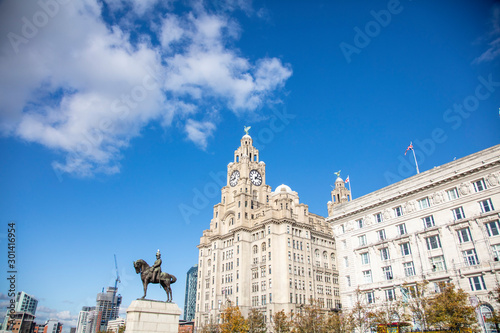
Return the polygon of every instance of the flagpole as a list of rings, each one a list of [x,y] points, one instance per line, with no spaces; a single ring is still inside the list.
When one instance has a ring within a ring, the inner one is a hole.
[[[349,182],[349,189],[351,196],[351,201],[353,198],[351,188],[351,183],[349,175],[348,176],[349,180],[348,184]]]
[[[419,174],[419,170],[417,160],[415,155],[415,151],[416,150],[412,149],[413,153],[416,166],[417,174]]]

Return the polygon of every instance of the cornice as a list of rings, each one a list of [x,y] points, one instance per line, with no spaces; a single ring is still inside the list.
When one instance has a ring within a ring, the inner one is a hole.
[[[334,222],[341,219],[371,210],[377,207],[383,206],[392,202],[418,194],[418,193],[426,191],[432,188],[440,186],[444,184],[490,168],[500,165],[500,158],[491,162],[482,164],[478,166],[461,172],[455,171],[455,174],[452,174],[438,181],[433,181],[432,178],[428,180],[429,183],[421,185],[414,189],[406,192],[401,192],[384,200],[379,199],[379,201],[375,203],[366,206],[360,207],[354,210],[344,213],[340,213],[338,216],[326,218],[328,222]],[[367,195],[371,195],[376,196],[377,192],[386,191],[392,187],[401,186],[400,182],[396,183],[371,193]],[[355,201],[365,197],[361,197],[350,202],[348,204],[357,202]],[[433,170],[432,169],[425,172],[425,173]],[[341,210],[342,206],[337,209]],[[408,181],[408,179],[403,181]]]

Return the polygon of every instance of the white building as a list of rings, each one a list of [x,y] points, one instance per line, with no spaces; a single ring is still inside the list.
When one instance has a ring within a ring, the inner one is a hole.
[[[96,330],[97,320],[98,316],[98,312],[95,307],[84,306],[81,311],[80,311],[76,328],[76,333],[94,333]]]
[[[252,138],[248,135],[244,135],[241,140],[241,146],[234,152],[234,160],[227,166],[227,185],[221,189],[221,202],[215,205],[209,229],[204,231],[198,246],[199,250],[198,282],[195,321],[198,327],[211,320],[219,321],[220,313],[229,301],[234,305],[238,305],[246,317],[251,307],[262,311],[268,323],[274,313],[283,309],[287,312],[296,311],[311,298],[319,300],[324,308],[334,308],[339,305],[338,272],[336,266],[335,244],[331,227],[325,218],[310,212],[306,204],[300,203],[298,194],[285,185],[278,186],[274,192],[266,182],[266,164],[259,160],[259,152],[253,145]]]
[[[480,304],[479,311],[487,317],[493,306],[497,306],[488,294],[499,283],[500,263],[500,227],[499,223],[500,203],[500,145],[490,148],[422,173],[351,201],[346,200],[348,193],[341,178],[337,180],[336,187],[332,192],[332,202],[328,203],[329,216],[326,221],[331,223],[336,237],[340,281],[341,301],[345,309],[352,305],[355,290],[359,287],[365,293],[367,302],[375,304],[401,296],[399,286],[405,283],[411,284],[427,279],[436,289],[439,281],[450,281],[470,294],[472,303]],[[484,331],[489,329],[482,321],[483,316],[479,316]]]
[[[119,317],[117,318],[108,322],[107,331],[108,332],[118,333],[119,329],[124,326],[126,322],[124,318],[121,318]]]

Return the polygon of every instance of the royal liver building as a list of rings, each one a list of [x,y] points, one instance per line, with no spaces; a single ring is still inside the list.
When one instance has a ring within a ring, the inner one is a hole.
[[[246,317],[251,307],[263,312],[268,323],[272,318],[273,314],[283,309],[288,313],[299,311],[302,305],[308,303],[311,298],[318,301],[324,309],[334,309],[340,307],[335,247],[331,226],[320,216],[309,212],[307,205],[299,202],[298,194],[285,185],[280,185],[273,191],[266,183],[265,163],[259,160],[259,152],[253,145],[252,138],[247,134],[242,137],[240,147],[234,152],[234,159],[227,167],[227,184],[221,190],[221,202],[215,205],[209,229],[204,231],[199,244],[199,258],[198,285],[195,322],[200,326],[211,320],[218,322],[222,310],[230,304],[238,306]]]

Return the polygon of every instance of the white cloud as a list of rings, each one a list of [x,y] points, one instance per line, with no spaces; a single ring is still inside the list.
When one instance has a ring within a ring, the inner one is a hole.
[[[214,106],[238,113],[255,111],[273,99],[273,95],[292,74],[290,67],[275,58],[260,59],[254,64],[229,45],[240,36],[240,27],[225,14],[209,13],[198,3],[196,9],[187,13],[157,13],[151,9],[159,3],[155,0],[145,2],[126,0],[107,1],[110,11],[133,7],[136,15],[143,15],[153,21],[158,17],[161,26],[150,25],[161,45],[152,45],[149,31],[133,30],[141,36],[133,40],[129,21],[112,24],[103,20],[101,4],[96,0],[42,0],[43,6],[38,2],[7,0],[0,6],[0,36],[11,36],[1,39],[3,55],[0,64],[0,133],[43,145],[60,153],[63,160],[53,161],[53,167],[61,171],[83,176],[90,176],[96,173],[119,173],[121,153],[146,125],[154,121],[168,128],[174,120],[182,123],[188,138],[204,150],[216,128],[214,121],[195,121],[193,115],[205,120],[207,115],[201,112]],[[230,1],[231,6],[242,7],[239,1]]]
[[[201,122],[190,119],[188,119],[185,128],[189,139],[195,143],[204,150],[207,145],[207,138],[212,136],[213,132],[216,128],[214,123],[207,121]]]
[[[78,315],[72,315],[68,310],[62,311],[58,311],[45,306],[38,306],[37,309],[35,322],[40,323],[45,323],[47,320],[52,319],[56,320],[63,324],[63,327],[67,328],[68,327],[76,327],[77,322],[78,318]]]
[[[488,49],[473,61],[476,63],[490,62],[492,61],[500,56],[500,5],[495,5],[492,9],[492,16],[490,20],[490,30],[487,37],[485,39],[489,41],[487,45],[488,45]]]

